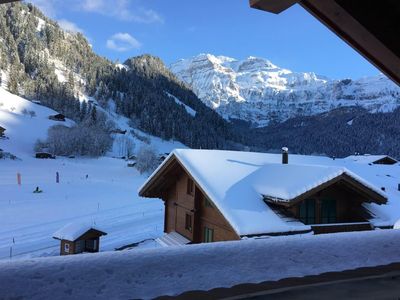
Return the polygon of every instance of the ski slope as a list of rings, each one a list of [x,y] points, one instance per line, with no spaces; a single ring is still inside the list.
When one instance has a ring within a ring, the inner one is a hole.
[[[0,209],[1,213],[0,224],[0,259],[9,258],[12,246],[12,258],[21,258],[25,257],[57,255],[59,250],[59,241],[53,239],[52,234],[65,225],[72,222],[91,222],[104,229],[109,234],[102,238],[100,243],[102,252],[126,245],[161,236],[163,231],[163,206],[161,201],[150,199],[142,199],[137,196],[137,188],[145,178],[139,175],[135,169],[126,167],[126,161],[109,158],[89,159],[72,159],[38,160],[32,158],[19,161],[0,161],[1,166],[0,171]],[[18,186],[16,178],[17,171],[22,175],[22,185]],[[37,186],[44,192],[39,194],[32,193]],[[56,183],[56,172],[60,173],[60,183]]]
[[[164,206],[160,200],[139,198],[137,194],[138,187],[146,180],[145,176],[140,174],[133,168],[128,168],[126,161],[109,157],[97,158],[59,158],[52,160],[35,159],[33,148],[37,139],[45,139],[49,127],[58,124],[72,126],[74,121],[58,122],[50,120],[47,117],[58,112],[12,94],[0,87],[0,126],[6,128],[6,139],[0,139],[0,148],[17,156],[17,160],[0,160],[0,259],[12,259],[59,255],[59,242],[51,237],[53,233],[68,223],[90,222],[103,228],[108,234],[100,240],[100,251],[106,251],[144,241],[141,247],[154,247],[158,245],[151,241],[163,234]],[[142,135],[146,135],[150,142],[149,146],[163,153],[183,144],[176,142],[163,141],[134,129]],[[103,110],[121,129],[131,131],[127,119],[112,112]],[[136,151],[144,144],[129,135],[136,146]],[[118,153],[118,145],[114,145],[113,150],[109,152],[110,157]],[[22,185],[17,185],[17,173],[21,173]],[[37,186],[44,192],[39,194],[32,193]],[[60,176],[60,182],[56,184],[56,171]],[[31,117],[26,111],[35,111],[35,116]]]

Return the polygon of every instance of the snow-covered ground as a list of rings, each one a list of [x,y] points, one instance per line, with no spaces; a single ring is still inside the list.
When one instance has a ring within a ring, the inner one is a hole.
[[[13,258],[49,255],[59,255],[59,241],[53,239],[52,234],[65,225],[72,222],[92,222],[102,228],[109,234],[101,239],[100,245],[102,251],[111,250],[115,248],[161,236],[163,231],[163,206],[161,201],[153,199],[142,199],[137,196],[137,188],[144,181],[145,177],[140,175],[135,169],[126,167],[126,161],[109,158],[91,159],[72,159],[38,160],[32,158],[20,161],[0,161],[0,209],[1,213],[0,224],[0,259],[9,258],[11,246]],[[22,175],[22,185],[18,187],[17,180],[17,171]],[[44,192],[39,194],[32,193],[37,186]],[[60,173],[60,183],[56,184],[56,172]]]
[[[102,238],[100,244],[101,251],[113,250],[116,248],[150,239],[140,246],[145,247],[153,247],[157,245],[150,240],[163,235],[163,206],[160,200],[139,198],[137,194],[138,187],[145,181],[146,175],[141,175],[133,168],[128,168],[126,161],[109,157],[99,158],[79,158],[71,159],[58,157],[54,160],[45,160],[35,159],[33,149],[36,139],[45,139],[49,127],[58,124],[72,126],[74,121],[56,122],[48,119],[48,116],[56,114],[55,111],[11,94],[0,86],[0,126],[6,128],[6,139],[0,139],[0,148],[17,156],[18,160],[0,160],[0,259],[10,258],[10,253],[14,259],[41,256],[58,255],[60,242],[52,238],[53,233],[68,223],[92,223],[104,229],[109,234]],[[147,138],[149,145],[161,153],[168,152],[175,147],[184,147],[181,143],[164,141],[134,129],[138,134]],[[131,131],[127,119],[116,114],[111,110],[103,110],[117,125],[120,129]],[[117,138],[110,156],[118,156],[120,146]],[[145,143],[127,134],[136,146],[136,151]],[[17,173],[21,173],[22,185],[17,185]],[[33,191],[38,186],[44,193],[34,194]],[[60,183],[56,183],[56,171],[60,176]],[[24,111],[35,111],[35,116],[31,116]]]
[[[183,292],[193,290],[208,290],[219,287],[229,287],[243,283],[256,283],[296,277],[382,265],[400,261],[400,230],[383,230],[366,232],[280,237],[275,237],[264,239],[191,245],[187,246],[93,254],[87,254],[65,257],[43,258],[12,262],[0,262],[0,298],[13,299],[42,299],[51,297],[55,299],[146,299],[164,295],[177,295]]]

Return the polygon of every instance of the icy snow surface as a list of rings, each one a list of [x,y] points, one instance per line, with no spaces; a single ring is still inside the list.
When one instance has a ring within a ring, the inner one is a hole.
[[[163,295],[177,295],[183,292],[193,290],[207,290],[219,287],[229,287],[243,283],[257,283],[265,281],[275,281],[283,278],[300,277],[338,271],[389,264],[395,262],[400,262],[400,230],[378,230],[376,231],[331,234],[325,235],[308,235],[226,242],[154,249],[93,254],[85,254],[65,257],[41,258],[11,262],[7,261],[0,262],[0,298],[13,299],[25,298],[30,299],[44,299],[50,297],[54,299],[148,299]]]

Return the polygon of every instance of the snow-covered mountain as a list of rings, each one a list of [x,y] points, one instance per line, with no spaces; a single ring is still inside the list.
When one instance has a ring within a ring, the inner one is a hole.
[[[216,56],[209,54],[201,54],[189,59],[183,59],[171,65],[170,69],[181,79],[188,84],[205,104],[214,109],[226,119],[230,118],[251,121],[258,126],[265,126],[272,120],[280,122],[296,116],[306,116],[328,111],[341,106],[362,106],[371,112],[390,111],[400,105],[400,88],[383,75],[355,80],[348,79],[340,80],[331,80],[326,77],[317,75],[312,72],[306,73],[294,72],[277,66],[264,58],[251,57],[241,60],[223,56]]]

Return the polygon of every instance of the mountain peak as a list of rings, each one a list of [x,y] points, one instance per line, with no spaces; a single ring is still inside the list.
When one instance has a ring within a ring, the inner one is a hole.
[[[361,105],[371,111],[387,111],[398,106],[396,98],[400,93],[400,89],[386,78],[378,77],[365,78],[358,80],[331,80],[326,77],[317,75],[313,72],[294,72],[277,66],[267,59],[253,56],[240,60],[225,56],[217,56],[210,54],[199,54],[198,56],[181,60],[171,65],[171,69],[180,79],[189,84],[197,95],[205,104],[214,109],[226,119],[238,119],[250,121],[257,126],[264,126],[273,121],[281,122],[296,116],[306,116],[328,111],[340,106],[354,106]]]

